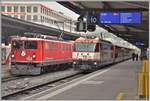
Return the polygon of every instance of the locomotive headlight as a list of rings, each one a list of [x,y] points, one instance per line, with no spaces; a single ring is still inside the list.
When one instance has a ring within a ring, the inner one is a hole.
[[[11,56],[13,59],[15,57],[13,53]]]
[[[75,60],[73,63],[74,64],[76,64]]]
[[[32,57],[34,60],[36,57],[35,53]]]
[[[94,65],[97,65],[97,62],[94,62]]]

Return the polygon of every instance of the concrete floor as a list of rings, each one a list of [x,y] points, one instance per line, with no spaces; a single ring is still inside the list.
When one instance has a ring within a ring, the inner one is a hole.
[[[140,61],[133,61],[129,60],[112,66],[107,68],[104,68],[89,75],[89,79],[87,79],[88,77],[83,78],[81,78],[86,80],[77,81],[69,84],[61,88],[51,91],[46,95],[39,99],[61,100],[114,100],[121,94],[123,94],[123,99],[128,100],[133,100],[137,99],[137,79],[138,73],[140,69],[142,66],[142,62]]]
[[[10,69],[10,65],[1,65],[1,78],[4,79],[2,78],[7,78],[11,76]]]

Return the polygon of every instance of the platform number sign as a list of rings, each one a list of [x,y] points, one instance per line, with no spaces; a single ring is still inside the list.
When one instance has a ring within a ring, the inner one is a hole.
[[[91,16],[90,16],[88,20],[90,24],[97,24],[97,20],[98,22],[97,17],[98,16],[93,16],[95,15]]]

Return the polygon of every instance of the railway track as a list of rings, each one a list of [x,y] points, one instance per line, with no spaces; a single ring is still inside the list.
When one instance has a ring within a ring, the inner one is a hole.
[[[21,78],[9,81],[2,82],[2,91],[1,89],[2,93],[1,92],[2,96],[2,99],[18,99],[18,96],[23,96],[21,95],[26,96],[24,95],[28,96],[28,94],[32,92],[33,94],[34,90],[36,92],[39,90],[43,90],[48,88],[46,87],[51,87],[55,86],[54,84],[66,82],[64,81],[68,80],[73,79],[78,77],[83,74],[80,73],[80,72],[72,70],[71,68],[70,70],[60,71],[58,72],[45,74],[40,76],[32,77],[26,77],[21,79]]]
[[[27,76],[10,76],[12,77],[2,78],[2,83],[7,82],[14,80],[20,79],[27,78]]]

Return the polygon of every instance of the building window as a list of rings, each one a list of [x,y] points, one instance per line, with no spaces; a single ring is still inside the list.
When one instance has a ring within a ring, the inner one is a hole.
[[[45,21],[47,24],[47,18],[45,16]]]
[[[41,16],[41,22],[44,22],[43,16]]]
[[[14,12],[18,12],[18,6],[14,6]]]
[[[45,17],[43,15],[43,22],[45,22]]]
[[[48,15],[48,9],[46,9],[46,15]]]
[[[44,7],[43,9],[43,15],[45,12]]]
[[[30,13],[31,13],[31,6],[27,6],[27,12]]]
[[[49,14],[49,9],[48,11],[48,16]]]
[[[38,12],[38,8],[37,7],[33,7],[33,11],[34,13]]]
[[[25,15],[21,15],[20,18],[20,19],[25,20]]]
[[[43,22],[45,22],[45,17],[43,17]]]
[[[5,6],[1,6],[1,11],[4,12],[5,12]]]
[[[51,18],[49,21],[50,24],[53,24],[53,20]]]
[[[18,18],[18,15],[14,15],[15,18]]]
[[[20,12],[25,12],[25,7],[23,6],[20,7]]]
[[[11,12],[12,8],[11,6],[7,6],[7,12]]]
[[[38,20],[38,16],[36,15],[34,15],[33,18],[34,21],[37,21]]]
[[[47,17],[45,17],[45,21],[47,24]]]
[[[47,15],[47,9],[45,9],[45,15]]]
[[[43,10],[41,6],[41,13],[43,13]]]
[[[31,20],[31,15],[27,15],[27,20]]]

